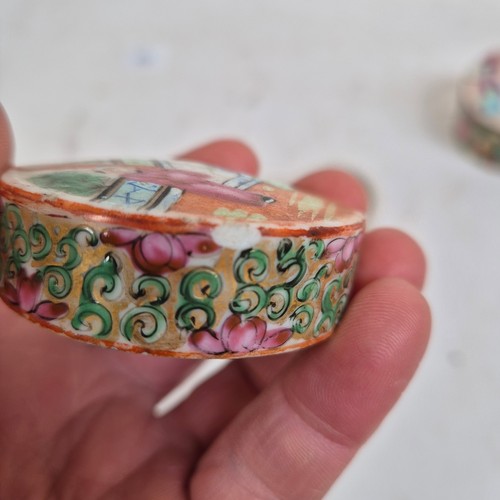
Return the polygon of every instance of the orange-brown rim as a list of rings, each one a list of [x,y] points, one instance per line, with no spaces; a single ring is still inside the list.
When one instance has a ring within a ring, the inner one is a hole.
[[[217,225],[208,221],[196,223],[172,218],[166,216],[162,219],[145,214],[124,213],[120,211],[109,209],[105,210],[78,202],[48,198],[41,194],[24,190],[6,183],[0,177],[0,195],[12,202],[22,204],[35,204],[48,205],[89,221],[106,224],[119,225],[141,229],[175,234],[180,233],[191,232],[199,227],[211,229]],[[298,228],[286,226],[257,226],[263,236],[274,236],[278,237],[289,236],[302,236],[322,238],[326,238],[348,233],[353,233],[364,229],[365,223],[363,219],[361,222],[337,226],[320,225],[306,228]]]
[[[0,296],[6,305],[20,315],[24,317],[33,323],[38,324],[58,334],[83,342],[98,346],[116,349],[124,352],[143,353],[165,357],[185,358],[194,359],[207,359],[211,358],[222,359],[226,358],[233,359],[252,357],[259,357],[286,353],[290,351],[299,350],[322,342],[330,338],[333,333],[333,329],[327,333],[315,338],[310,339],[306,341],[286,347],[280,347],[269,350],[250,352],[243,354],[225,353],[211,356],[203,353],[191,352],[181,352],[163,349],[155,349],[144,346],[138,346],[134,345],[128,346],[111,341],[90,336],[79,335],[70,331],[59,327],[43,319],[24,311]]]

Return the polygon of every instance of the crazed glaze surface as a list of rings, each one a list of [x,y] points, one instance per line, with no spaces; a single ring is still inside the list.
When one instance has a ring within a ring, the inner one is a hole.
[[[129,350],[184,357],[236,357],[277,353],[306,346],[327,338],[341,317],[350,293],[363,226],[362,216],[305,194],[204,165],[174,162],[112,162],[7,171],[0,183],[2,197],[0,231],[0,293],[4,301],[20,313],[54,330],[88,342]]]

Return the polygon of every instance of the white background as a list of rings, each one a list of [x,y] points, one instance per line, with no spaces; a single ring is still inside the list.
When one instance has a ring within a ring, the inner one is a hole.
[[[17,137],[17,159],[21,163],[110,157],[166,157],[209,139],[227,135],[242,138],[254,146],[263,162],[263,177],[290,181],[318,166],[338,163],[363,177],[372,194],[370,226],[399,226],[414,235],[426,248],[430,270],[426,291],[435,315],[431,347],[411,386],[387,420],[330,493],[335,500],[500,499],[500,194],[500,173],[459,149],[450,136],[456,80],[488,50],[500,46],[500,1],[494,0],[345,1],[255,0],[250,1],[88,0],[0,0],[0,99],[10,114]]]

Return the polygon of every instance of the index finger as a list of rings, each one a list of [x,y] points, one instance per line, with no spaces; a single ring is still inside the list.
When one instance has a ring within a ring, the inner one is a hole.
[[[0,103],[0,174],[9,167],[11,166],[12,161],[13,149],[13,145],[12,134],[9,122],[3,106]]]
[[[333,201],[347,207],[356,209],[362,212],[366,212],[368,204],[368,199],[367,194],[362,182],[354,176],[344,171],[333,168],[316,171],[303,177],[294,184],[296,188]]]
[[[258,160],[254,152],[247,145],[240,141],[226,139],[211,142],[179,155],[178,158],[182,160],[191,160],[209,164],[220,167],[254,176],[258,173]]]

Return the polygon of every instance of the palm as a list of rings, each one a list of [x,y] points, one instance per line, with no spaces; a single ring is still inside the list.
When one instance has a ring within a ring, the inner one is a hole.
[[[297,354],[235,362],[197,391],[177,409],[160,420],[152,417],[151,407],[195,366],[196,362],[140,356],[97,348],[44,332],[0,304],[1,329],[0,354],[0,498],[183,498],[189,494],[194,498],[320,498],[395,401],[410,378],[425,348],[429,323],[427,307],[415,287],[421,285],[425,268],[419,248],[406,236],[393,230],[373,232],[365,238],[354,300],[333,341]],[[360,186],[351,178],[334,170],[312,175],[299,182],[301,188],[358,206],[365,204]],[[254,157],[245,147],[226,140],[192,152],[189,157],[252,172],[256,169]],[[7,161],[5,123],[0,120],[0,144],[4,165]]]
[[[16,498],[25,498],[21,493],[31,493],[32,497],[45,498],[40,492],[64,492],[63,498],[74,498],[79,488],[84,487],[88,498],[115,483],[132,470],[160,444],[165,422],[151,417],[151,407],[159,397],[175,383],[190,364],[177,360],[152,359],[100,349],[46,333],[19,317],[2,305],[0,311],[4,326],[2,333],[0,396],[3,402],[0,417],[0,425],[10,433],[2,444],[2,460],[9,460],[10,466],[4,462],[2,469],[11,474],[6,483],[19,481],[18,486],[27,490],[17,492]],[[20,480],[18,467],[12,467],[12,462],[25,463],[29,460],[24,482]]]

